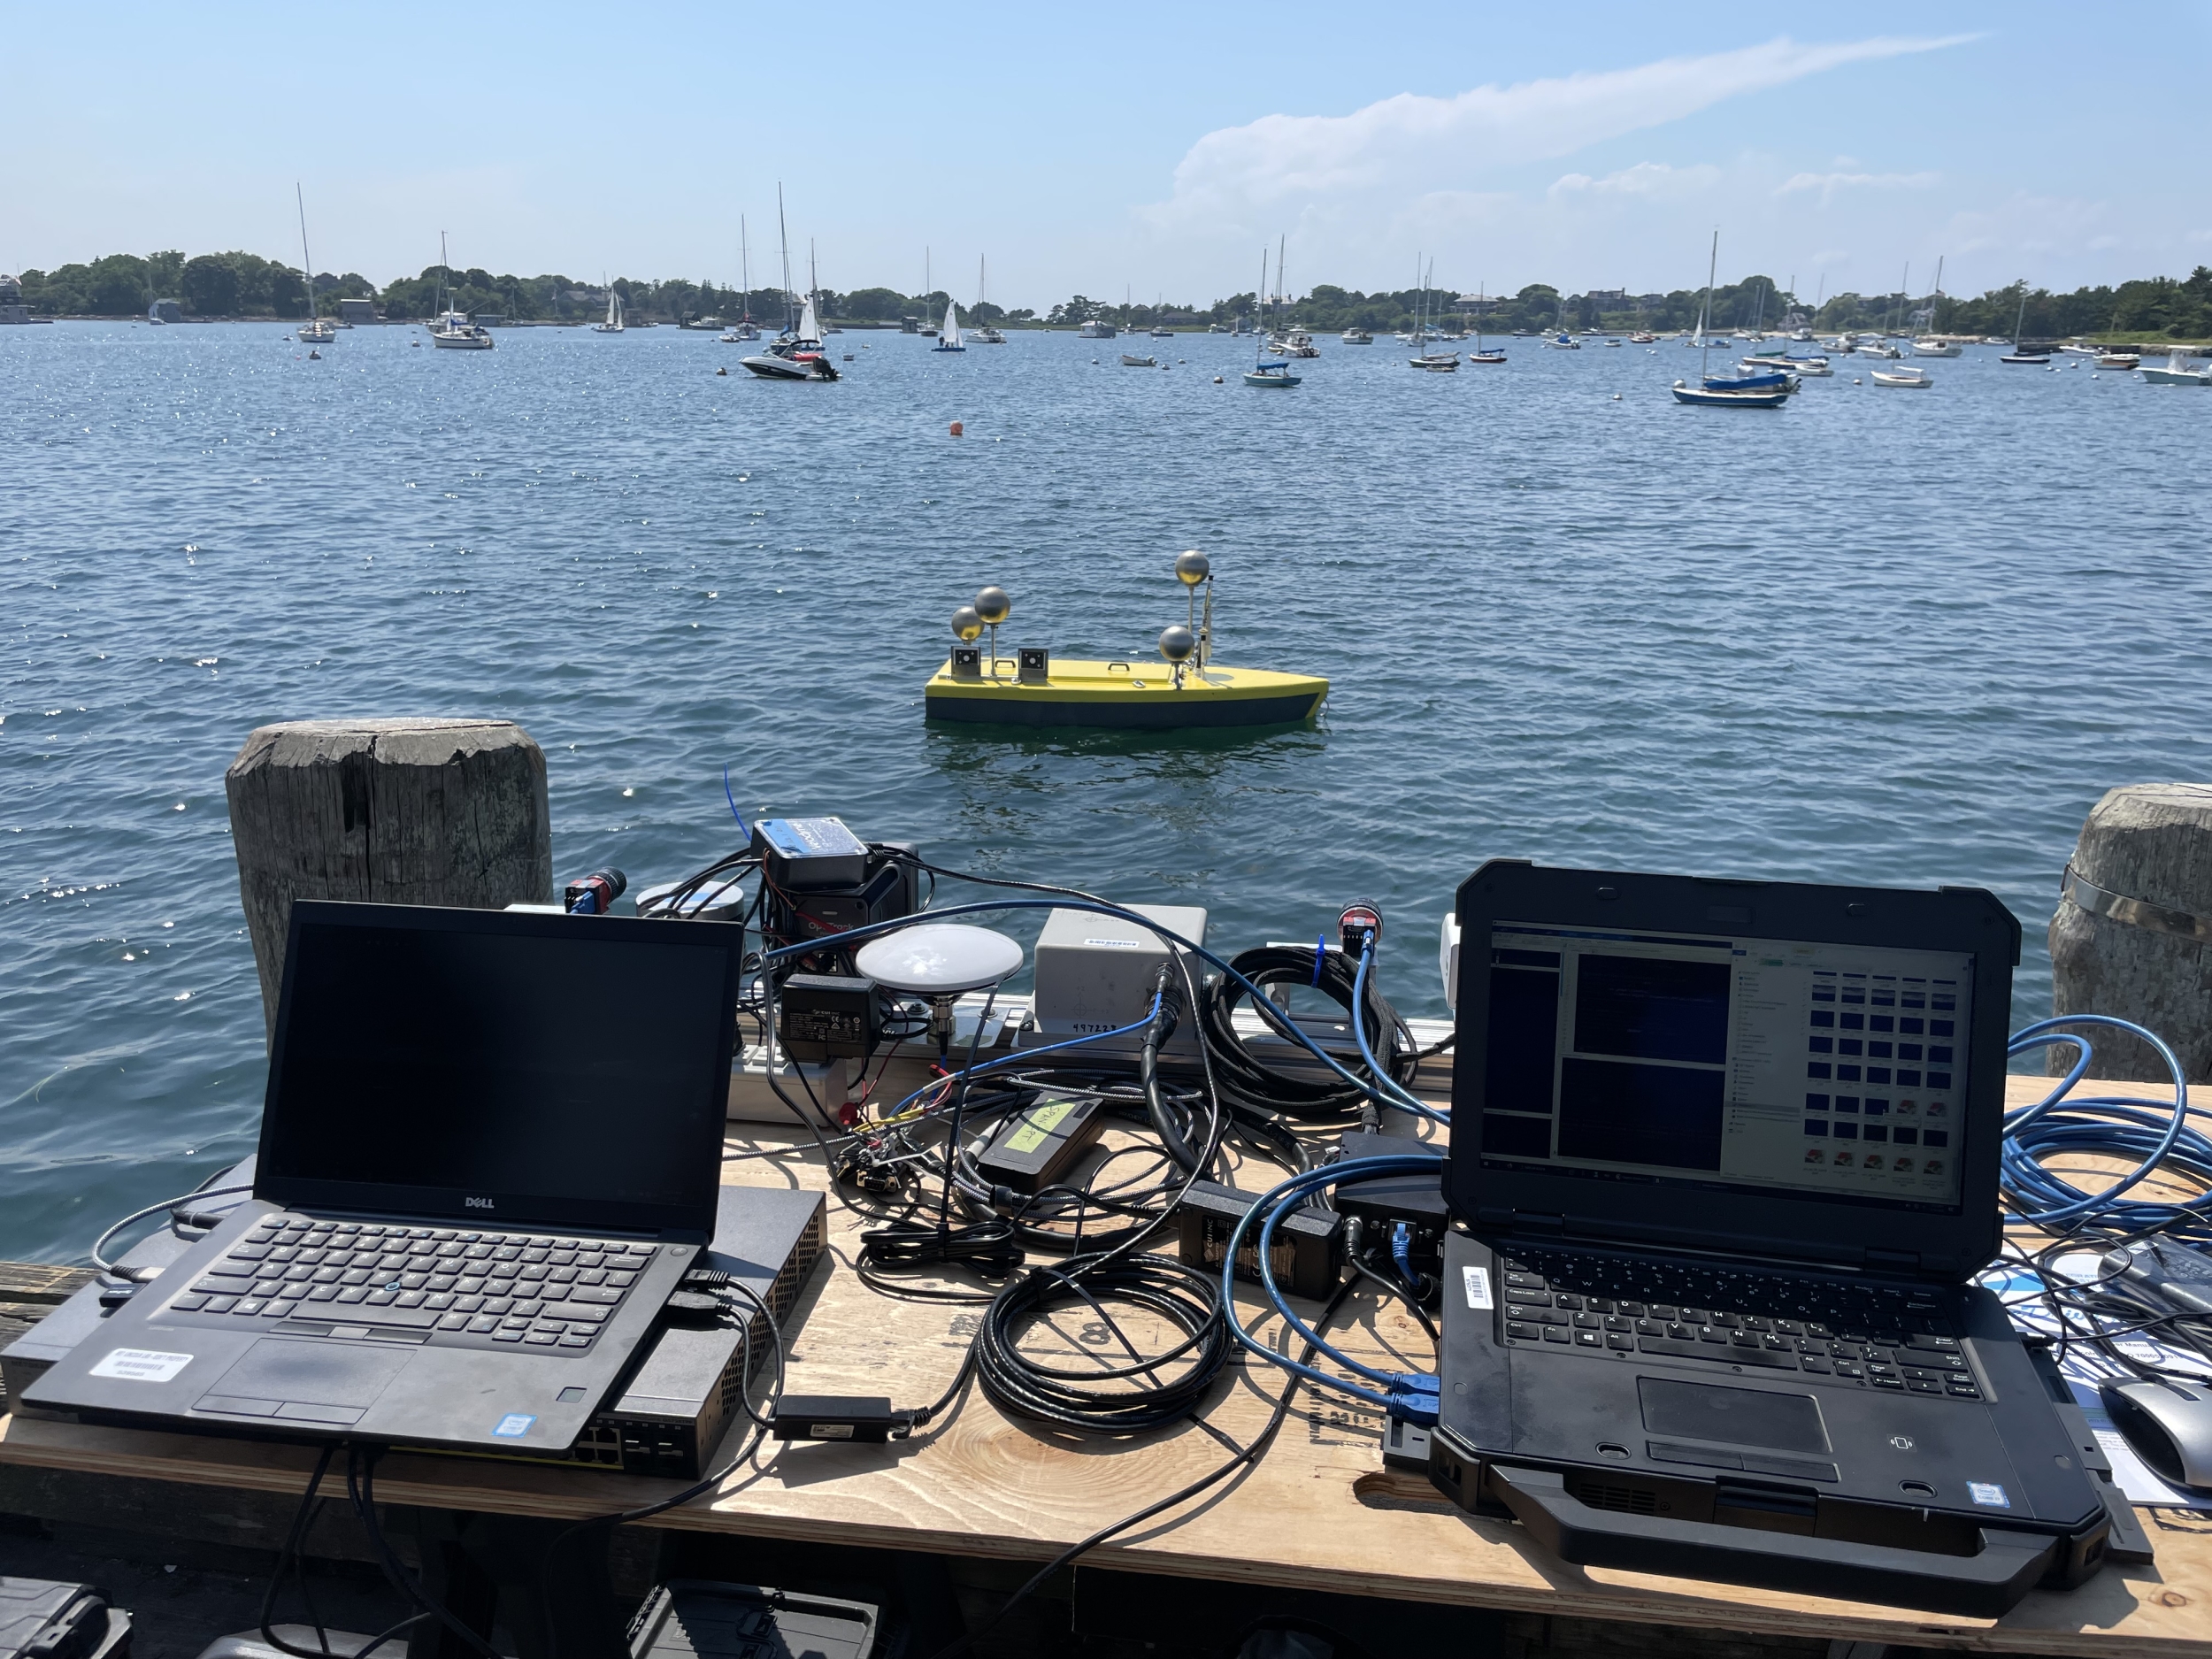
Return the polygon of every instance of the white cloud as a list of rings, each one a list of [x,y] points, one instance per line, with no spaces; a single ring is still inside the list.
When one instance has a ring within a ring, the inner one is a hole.
[[[1500,87],[1485,85],[1448,98],[1402,93],[1341,116],[1276,114],[1201,136],[1176,167],[1172,196],[1145,212],[1161,228],[1194,224],[1245,230],[1248,219],[1278,219],[1303,201],[1375,189],[1392,178],[1454,167],[1463,174],[1573,153],[1598,142],[1671,122],[1735,96],[1774,88],[1847,65],[1939,50],[1975,37],[1885,37],[1825,44],[1800,44],[1786,37],[1737,50]]]
[[[1840,189],[1922,189],[1932,188],[1941,180],[1938,173],[1887,173],[1841,171],[1821,173],[1800,172],[1776,188],[1776,196],[1817,191],[1824,205]]]
[[[1548,195],[1555,199],[1572,196],[1607,197],[1639,197],[1655,200],[1673,200],[1703,193],[1715,186],[1722,176],[1720,168],[1707,164],[1678,169],[1663,164],[1645,162],[1597,179],[1577,172],[1563,175],[1549,188]]]

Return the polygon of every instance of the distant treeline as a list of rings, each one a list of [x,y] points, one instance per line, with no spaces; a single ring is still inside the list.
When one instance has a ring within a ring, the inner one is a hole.
[[[2024,335],[2036,338],[2108,335],[2212,339],[2212,268],[2199,265],[2187,279],[2152,278],[2058,294],[2018,283],[1971,298],[1843,292],[1811,308],[1766,275],[1715,288],[1708,321],[1716,329],[1806,323],[1821,331],[1893,329],[2009,336],[2025,292]],[[141,314],[154,298],[177,299],[189,317],[299,319],[309,311],[308,283],[299,270],[243,251],[192,256],[169,250],[145,257],[124,254],[20,274],[24,300],[35,313],[58,316]],[[1287,302],[1270,301],[1267,318],[1320,331],[1409,329],[1424,309],[1440,322],[1461,318],[1494,334],[1557,327],[1677,330],[1696,326],[1703,297],[1697,288],[1634,296],[1618,289],[1566,295],[1545,283],[1482,301],[1413,289],[1366,294],[1325,284]],[[315,275],[314,306],[331,315],[341,298],[370,298],[391,319],[429,319],[444,307],[527,321],[582,321],[603,311],[607,288],[551,273],[528,278],[434,265],[378,288],[357,273]],[[632,320],[685,321],[709,316],[780,326],[795,299],[773,288],[742,291],[709,282],[617,279],[612,283]],[[961,303],[964,321],[1071,325],[1098,318],[1123,326],[1231,325],[1259,315],[1258,296],[1248,291],[1204,306],[1115,304],[1076,295],[1045,313]],[[815,295],[823,317],[861,324],[940,319],[949,296],[871,288]]]

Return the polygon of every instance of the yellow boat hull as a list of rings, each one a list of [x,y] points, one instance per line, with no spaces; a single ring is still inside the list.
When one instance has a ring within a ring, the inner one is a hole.
[[[1329,689],[1325,678],[1210,664],[1202,676],[1187,671],[1179,689],[1169,667],[1120,662],[1068,660],[1052,662],[1047,680],[1025,683],[1016,680],[1012,660],[1001,658],[999,678],[955,678],[949,658],[925,687],[926,718],[948,722],[1063,727],[1087,726],[1129,729],[1245,726],[1302,722],[1316,715]]]

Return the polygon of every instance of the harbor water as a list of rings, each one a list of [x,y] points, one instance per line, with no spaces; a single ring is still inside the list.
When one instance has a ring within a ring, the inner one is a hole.
[[[1932,364],[1932,390],[1882,390],[1849,358],[1779,412],[1682,409],[1666,389],[1698,363],[1678,342],[1556,352],[1516,339],[1508,366],[1415,373],[1402,346],[1323,346],[1294,392],[1245,388],[1249,342],[1200,335],[1139,342],[1163,367],[1123,368],[1119,343],[1035,333],[954,355],[891,333],[833,335],[837,385],[757,382],[711,334],[505,329],[493,352],[438,352],[417,327],[356,328],[312,361],[280,326],[62,325],[0,331],[0,1258],[79,1259],[106,1220],[193,1186],[253,1145],[264,1077],[263,1024],[226,821],[222,771],[256,724],[336,715],[455,713],[517,719],[549,755],[557,878],[612,861],[640,884],[679,876],[731,849],[743,812],[840,813],[864,836],[914,840],[942,864],[1210,909],[1217,948],[1316,936],[1356,897],[1384,910],[1383,988],[1408,1013],[1441,1014],[1434,935],[1457,881],[1490,856],[1747,876],[1993,887],[2024,925],[2015,1021],[2048,1011],[2043,931],[2082,816],[2114,784],[2212,775],[2212,584],[2193,494],[2212,430],[2212,396],[2088,369],[2001,366],[1994,348]],[[1191,547],[1214,561],[1221,661],[1327,674],[1334,690],[1311,726],[1249,733],[1027,734],[925,727],[920,687],[951,641],[945,618],[987,581],[1014,595],[1002,644],[1142,662],[1186,604],[1171,561]]]

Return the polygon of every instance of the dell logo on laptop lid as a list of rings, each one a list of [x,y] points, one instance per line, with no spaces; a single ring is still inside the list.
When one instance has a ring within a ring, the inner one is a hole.
[[[490,1210],[495,1208],[494,1201],[487,1197],[468,1196],[465,1198],[465,1208]]]

